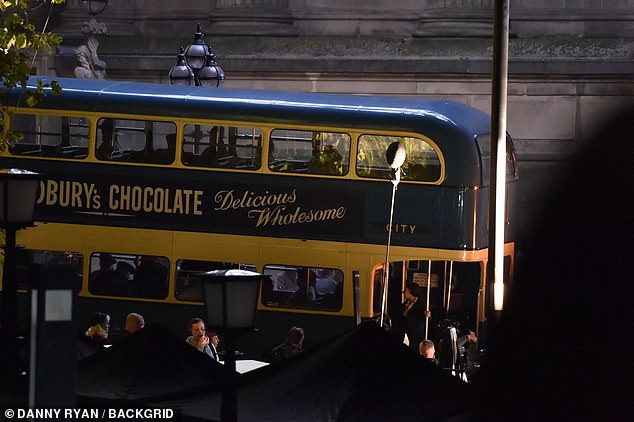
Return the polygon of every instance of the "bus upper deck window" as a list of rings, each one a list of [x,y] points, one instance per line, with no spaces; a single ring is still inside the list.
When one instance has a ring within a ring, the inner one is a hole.
[[[260,168],[261,164],[262,130],[258,128],[225,126],[219,125],[197,124],[188,124],[184,126],[182,160],[184,165],[193,166],[249,170],[256,170]]]
[[[394,142],[401,142],[406,148],[406,159],[402,167],[403,172],[402,180],[406,180],[430,182],[435,182],[441,177],[441,163],[437,152],[431,144],[424,140],[412,137],[403,137],[380,135],[367,135],[359,136],[357,157],[356,174],[361,177],[388,179],[391,178],[391,170],[385,158],[385,152],[390,144]]]
[[[274,171],[280,172],[343,176],[348,173],[350,149],[350,136],[345,133],[277,129],[272,131],[269,150],[269,168]]]
[[[101,118],[97,123],[96,157],[100,160],[160,164],[170,164],[174,161],[176,148],[176,127],[174,123],[145,120],[128,120],[108,118]]]
[[[88,154],[89,130],[89,124],[88,119],[82,117],[50,115],[15,114],[11,122],[11,130],[17,134],[17,138],[11,141],[9,147],[10,152],[15,155],[76,159],[86,158]]]

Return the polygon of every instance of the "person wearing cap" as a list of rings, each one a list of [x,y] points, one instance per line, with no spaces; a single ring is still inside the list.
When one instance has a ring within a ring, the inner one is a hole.
[[[107,313],[99,312],[95,312],[91,317],[89,321],[89,328],[85,331],[85,336],[97,344],[102,345],[108,344],[108,338],[110,323],[110,317]]]

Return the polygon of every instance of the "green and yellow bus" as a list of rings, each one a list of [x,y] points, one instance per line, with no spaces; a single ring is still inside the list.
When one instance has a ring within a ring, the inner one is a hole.
[[[433,322],[447,317],[477,331],[485,320],[490,303],[487,282],[490,117],[473,107],[445,100],[207,88],[111,81],[55,78],[63,88],[61,94],[47,93],[34,108],[26,106],[22,89],[6,90],[0,98],[13,116],[11,129],[23,135],[0,155],[0,167],[31,170],[43,175],[36,211],[36,227],[19,232],[19,268],[56,263],[74,265],[83,278],[74,317],[80,329],[93,311],[109,312],[117,326],[128,312],[138,312],[184,336],[188,319],[205,314],[198,271],[241,267],[272,276],[260,288],[256,333],[244,335],[239,346],[256,358],[282,340],[289,326],[304,326],[308,343],[318,344],[352,327],[359,319],[376,317],[380,313],[387,238],[391,230],[389,304],[394,311],[406,280],[429,288]],[[506,281],[511,281],[514,255],[514,200],[518,176],[511,137],[507,138]],[[395,202],[393,222],[389,224],[392,182],[384,151],[393,141],[402,143],[407,153]],[[29,89],[35,89],[37,77],[31,78]]]

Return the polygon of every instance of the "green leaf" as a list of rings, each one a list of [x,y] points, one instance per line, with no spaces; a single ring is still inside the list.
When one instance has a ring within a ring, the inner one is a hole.
[[[46,5],[61,4],[66,0],[0,0],[0,47],[0,87],[11,88],[18,86],[25,87],[29,76],[32,71],[32,55],[37,53],[50,52],[55,47],[61,44],[61,37],[56,34],[39,32],[33,23],[29,21],[32,9]],[[11,117],[0,103],[2,114],[0,121],[0,150],[7,147],[7,142],[21,138],[20,134],[10,130]],[[41,97],[33,92],[25,95],[25,103],[33,107]],[[53,81],[50,88],[53,93],[61,92],[60,85]]]
[[[22,49],[27,47],[27,39],[25,34],[18,34],[16,37],[16,47]]]
[[[58,82],[59,81],[53,80],[51,83],[52,92],[55,94],[60,94],[62,91],[62,89]]]
[[[26,98],[26,102],[29,107],[32,107],[37,104],[38,100],[38,98],[36,94],[31,93],[27,93]]]

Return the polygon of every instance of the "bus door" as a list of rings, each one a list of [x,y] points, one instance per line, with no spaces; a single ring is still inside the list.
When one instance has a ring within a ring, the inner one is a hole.
[[[463,262],[439,260],[417,260],[401,262],[391,262],[390,266],[387,299],[387,314],[393,327],[398,327],[401,316],[401,305],[403,301],[403,292],[406,282],[412,282],[419,286],[420,297],[425,303],[429,302],[431,317],[428,322],[428,330],[426,337],[433,340],[437,333],[440,325],[446,325],[449,321],[465,332],[472,331],[477,332],[477,314],[482,268],[481,262]],[[372,309],[374,317],[380,317],[382,306],[382,298],[384,279],[384,264],[379,264],[374,267],[372,275]]]

